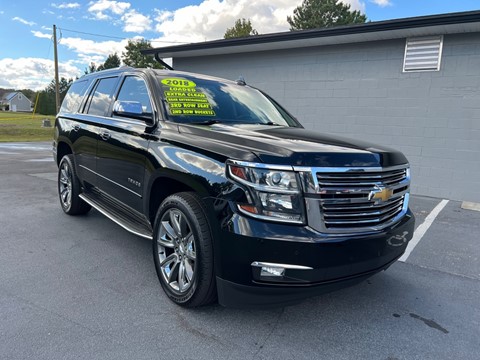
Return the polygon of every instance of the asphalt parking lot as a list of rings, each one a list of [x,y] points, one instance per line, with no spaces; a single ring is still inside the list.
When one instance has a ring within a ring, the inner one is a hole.
[[[170,302],[162,292],[155,273],[151,252],[151,242],[128,233],[93,209],[87,216],[71,217],[63,214],[56,195],[56,167],[52,159],[50,143],[0,144],[0,359],[325,359],[480,359],[480,212],[461,209],[459,202],[449,201],[432,221],[432,212],[443,200],[413,196],[411,206],[417,217],[417,227],[426,221],[431,224],[405,261],[398,261],[389,269],[354,287],[306,300],[298,305],[262,310],[229,309],[216,305],[193,310],[182,309]]]

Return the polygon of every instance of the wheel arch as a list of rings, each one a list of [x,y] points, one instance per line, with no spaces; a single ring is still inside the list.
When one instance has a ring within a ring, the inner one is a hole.
[[[180,192],[195,192],[202,198],[206,198],[209,196],[209,192],[205,186],[198,181],[192,180],[192,175],[188,174],[174,173],[168,174],[157,174],[151,181],[151,185],[149,186],[147,207],[145,210],[152,225],[153,225],[158,208],[165,198],[173,194]]]
[[[69,154],[73,154],[73,152],[72,148],[70,144],[64,141],[59,141],[57,145],[57,153],[56,162],[58,167],[59,165],[61,160],[64,156]]]

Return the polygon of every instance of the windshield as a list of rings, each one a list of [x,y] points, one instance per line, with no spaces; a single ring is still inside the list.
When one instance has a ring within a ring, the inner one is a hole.
[[[241,84],[198,78],[182,74],[174,77],[158,77],[163,91],[163,100],[167,114],[167,118],[173,121],[181,123],[202,123],[206,124],[219,123],[232,123],[276,125],[298,127],[299,125],[289,114],[270,98],[258,90]]]

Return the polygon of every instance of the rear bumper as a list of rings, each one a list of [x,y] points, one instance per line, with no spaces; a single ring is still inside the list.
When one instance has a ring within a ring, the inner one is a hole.
[[[239,216],[235,216],[221,238],[220,253],[217,263],[217,283],[219,303],[225,306],[237,307],[270,305],[282,305],[297,302],[304,298],[329,292],[356,284],[378,272],[387,268],[403,254],[413,234],[414,226],[414,218],[410,211],[400,222],[380,232],[351,236],[328,236],[317,232],[308,227],[282,225],[262,222]],[[259,262],[291,265],[295,268],[286,268],[282,276],[264,276],[258,266],[252,265]]]

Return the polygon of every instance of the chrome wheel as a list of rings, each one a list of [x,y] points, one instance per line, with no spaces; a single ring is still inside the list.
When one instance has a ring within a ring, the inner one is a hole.
[[[59,186],[60,198],[62,205],[65,209],[69,209],[71,205],[72,201],[72,173],[68,163],[67,162],[63,162],[60,169]]]
[[[91,208],[91,206],[83,201],[80,197],[82,191],[81,184],[75,170],[74,156],[72,154],[64,155],[60,162],[58,174],[58,193],[61,206],[64,212],[69,215],[77,215],[86,214]]]
[[[184,213],[176,208],[166,210],[162,217],[157,238],[159,263],[161,275],[168,286],[177,293],[183,294],[189,290],[194,282],[196,254],[195,249],[195,238],[190,225]]]

